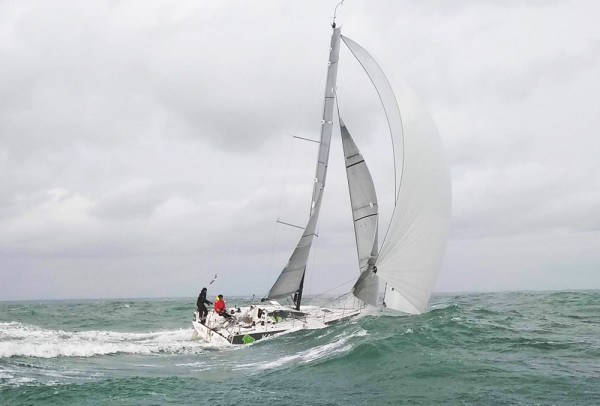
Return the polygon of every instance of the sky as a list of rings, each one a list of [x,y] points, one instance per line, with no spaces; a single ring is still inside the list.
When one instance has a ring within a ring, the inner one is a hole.
[[[136,297],[192,297],[217,274],[211,293],[265,295],[296,245],[300,230],[279,224],[275,220],[301,225],[307,220],[316,152],[315,144],[292,137],[318,138],[332,17],[337,1],[269,1],[55,0],[3,0],[0,11],[0,300]],[[399,1],[346,0],[336,14],[343,33],[369,50],[393,84],[403,80],[411,85],[437,124],[452,176],[453,206],[450,236],[435,292],[600,289],[600,24],[600,2],[581,0],[413,0]],[[358,270],[339,136],[334,134],[326,194],[306,285],[306,294],[348,291]],[[384,117],[376,96],[348,49],[342,49],[338,83],[340,108],[352,123],[355,140],[373,171],[385,219],[391,185]]]

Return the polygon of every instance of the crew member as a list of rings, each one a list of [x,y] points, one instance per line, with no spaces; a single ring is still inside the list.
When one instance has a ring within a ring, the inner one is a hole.
[[[199,314],[199,318],[201,323],[204,324],[208,311],[208,310],[205,305],[205,304],[212,305],[213,303],[206,298],[207,293],[207,289],[205,286],[201,291],[201,292],[197,300],[197,306]]]
[[[227,312],[225,303],[224,298],[222,294],[219,294],[216,299],[214,303],[214,309],[216,313],[228,319],[230,319],[232,316]]]

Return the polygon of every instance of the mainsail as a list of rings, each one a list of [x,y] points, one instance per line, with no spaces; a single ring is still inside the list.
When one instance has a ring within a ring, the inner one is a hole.
[[[377,275],[386,282],[384,304],[389,308],[412,314],[420,313],[425,309],[437,278],[442,259],[449,227],[451,200],[450,178],[441,147],[441,142],[435,126],[408,88],[403,89],[399,107],[393,91],[384,73],[372,57],[360,46],[346,37],[341,37],[361,64],[375,86],[386,113],[396,156],[400,163],[396,168],[397,173],[396,184],[397,191],[396,204],[389,228],[376,263],[378,270]]]
[[[352,291],[355,296],[366,303],[374,306],[377,302],[378,286],[378,277],[372,272],[378,253],[378,207],[376,193],[372,178],[364,159],[360,153],[347,128],[340,117],[340,125],[343,149],[354,224],[356,242],[359,261],[360,275]]]
[[[334,28],[332,35],[326,84],[320,142],[310,215],[308,223],[299,242],[290,259],[268,294],[268,298],[279,298],[297,294],[296,306],[299,308],[304,275],[312,243],[315,233],[326,179],[332,130],[338,65],[341,28]]]

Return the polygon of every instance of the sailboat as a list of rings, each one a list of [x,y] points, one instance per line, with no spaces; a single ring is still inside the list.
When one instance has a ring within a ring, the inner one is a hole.
[[[379,66],[365,49],[347,37],[341,35],[341,27],[336,27],[334,18],[330,47],[319,145],[309,219],[297,245],[286,264],[266,296],[260,303],[228,310],[231,317],[224,317],[211,310],[204,320],[195,312],[193,321],[194,338],[201,338],[208,342],[223,344],[246,344],[273,335],[296,329],[321,327],[358,316],[368,306],[380,306],[407,314],[419,314],[426,309],[440,269],[448,232],[451,206],[451,185],[440,139],[435,126],[410,91],[404,90],[400,105],[388,80]],[[338,119],[342,140],[360,272],[349,294],[353,304],[334,307],[301,307],[307,263],[316,231],[325,189],[336,103],[337,77],[341,42],[345,44],[367,73],[378,94],[386,116],[392,141],[395,178],[395,203],[389,224],[380,249],[378,240],[379,228],[379,207],[374,183],[366,162],[340,115]],[[284,305],[277,301],[283,298],[292,298],[292,305]],[[379,292],[380,284],[384,286],[382,301]]]

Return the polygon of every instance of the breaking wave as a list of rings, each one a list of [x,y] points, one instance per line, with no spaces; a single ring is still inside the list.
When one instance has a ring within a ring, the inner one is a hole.
[[[0,322],[0,358],[21,357],[51,358],[64,357],[88,357],[121,353],[136,354],[154,354],[158,353],[177,354],[190,354],[204,352],[209,345],[202,342],[190,340],[192,333],[191,329],[179,329],[175,330],[140,333],[105,331],[89,331],[73,332],[58,330],[48,330],[37,326],[24,324],[17,322]]]
[[[319,360],[332,357],[351,351],[353,347],[351,343],[352,339],[356,337],[362,337],[368,335],[367,331],[362,329],[348,335],[341,334],[337,335],[329,342],[319,345],[288,355],[272,360],[260,362],[236,365],[236,369],[249,369],[264,370],[282,367],[292,363],[296,363],[307,364]],[[326,333],[317,338],[323,338],[328,335]]]

